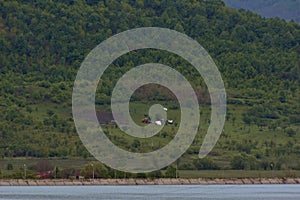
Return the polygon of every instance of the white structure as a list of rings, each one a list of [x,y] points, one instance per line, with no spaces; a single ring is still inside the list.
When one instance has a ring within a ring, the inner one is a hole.
[[[162,124],[162,122],[158,120],[159,121],[155,121],[155,124],[161,126]]]
[[[167,120],[168,124],[173,124],[173,120]]]

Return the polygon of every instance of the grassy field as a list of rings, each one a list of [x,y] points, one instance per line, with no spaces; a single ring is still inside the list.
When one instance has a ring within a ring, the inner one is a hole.
[[[278,170],[267,171],[253,170],[179,170],[178,173],[180,178],[273,178],[278,177],[276,178],[291,177],[300,177],[300,171],[298,170],[285,170],[287,171],[282,170],[278,171]]]
[[[202,105],[200,108],[200,123],[199,130],[192,145],[188,150],[178,161],[178,165],[180,177],[250,177],[271,177],[300,176],[298,171],[292,171],[291,169],[300,170],[300,165],[299,156],[300,148],[299,144],[300,132],[298,132],[292,137],[288,137],[284,130],[280,129],[271,130],[269,127],[259,127],[253,124],[246,125],[241,118],[247,107],[243,105],[228,105],[227,117],[223,133],[212,151],[207,158],[215,163],[221,170],[216,171],[198,170],[195,161],[199,160],[198,153],[209,124],[210,114],[210,105]],[[148,113],[151,105],[158,104],[168,108],[167,115],[167,119],[174,119],[174,124],[165,126],[159,133],[150,138],[139,139],[126,134],[116,127],[108,125],[101,127],[105,132],[113,143],[122,149],[133,152],[149,152],[160,149],[171,141],[176,133],[180,124],[180,109],[175,102],[134,102],[130,104],[130,113],[133,120],[139,125],[146,125],[140,122]],[[0,169],[3,174],[10,174],[22,171],[25,163],[28,169],[37,163],[38,159],[27,157],[20,157],[14,158],[12,156],[0,159]],[[56,166],[63,169],[68,168],[80,169],[87,163],[93,160],[88,154],[87,158],[69,155],[71,151],[69,149],[64,157],[50,159],[52,166]],[[256,160],[258,167],[253,169],[258,169],[262,171],[249,170],[249,167],[241,171],[232,171],[231,161],[237,155],[242,153],[251,156]],[[81,152],[86,149],[80,145],[80,140],[75,132],[70,139],[70,135],[57,133],[58,137],[56,140],[49,136],[50,141],[54,143],[57,148],[63,148],[67,141],[75,141],[76,146],[71,146],[72,143],[68,144],[72,147],[72,151]],[[41,106],[37,108],[33,107],[31,114],[33,118],[38,118],[42,121],[48,118],[49,106],[45,107]],[[67,119],[71,117],[68,109],[59,109],[54,106],[49,110],[59,114],[62,118]],[[269,167],[272,162],[276,171],[264,171],[261,165],[263,162],[267,162]],[[109,111],[108,105],[104,106],[97,106],[97,111]],[[39,140],[29,142],[47,146],[46,141],[41,144]],[[13,170],[6,170],[9,163],[13,165]],[[45,133],[41,132],[40,140],[44,140]]]
[[[45,159],[23,158],[14,158],[12,159],[1,159],[0,162],[0,169],[2,173],[0,174],[4,175],[11,174],[25,170],[24,169],[24,165],[25,163],[27,169],[29,170],[34,166],[41,160],[47,160]],[[96,161],[92,158],[88,159],[47,159],[54,169],[55,166],[61,169],[73,168],[76,169],[81,169],[85,166],[84,165],[92,161]],[[12,170],[8,170],[7,168],[8,164],[12,164],[13,168]]]
[[[259,170],[178,170],[178,177],[183,178],[271,178],[296,177],[300,177],[300,170],[269,170],[265,171]],[[37,163],[40,159],[24,159],[26,158],[21,159],[4,159],[0,160],[0,167],[2,174],[11,174],[19,171],[23,171],[24,163],[29,168]],[[49,161],[52,166],[56,166],[62,169],[69,168],[71,167],[75,169],[81,169],[86,164],[95,160],[91,158],[89,159],[50,159]],[[7,170],[7,164],[13,164],[13,170]]]

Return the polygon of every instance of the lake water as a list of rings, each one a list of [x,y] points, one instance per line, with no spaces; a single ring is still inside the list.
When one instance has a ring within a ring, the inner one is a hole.
[[[221,199],[230,200],[254,200],[252,199],[261,200],[300,200],[300,185],[164,185],[156,186],[158,185],[151,186],[146,186],[20,186],[0,187],[0,200],[50,200],[106,200],[117,199],[122,200],[149,199],[153,199],[157,200],[162,199],[176,199],[181,200],[202,199],[217,200]]]

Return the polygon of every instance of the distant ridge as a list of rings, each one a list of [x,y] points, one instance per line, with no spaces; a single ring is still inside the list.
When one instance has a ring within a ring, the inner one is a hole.
[[[272,18],[278,17],[287,20],[287,21],[294,20],[300,23],[300,0],[247,0],[224,0],[225,4],[230,7],[234,8],[239,9],[243,8],[244,9],[250,10],[259,14],[263,16],[263,17]]]

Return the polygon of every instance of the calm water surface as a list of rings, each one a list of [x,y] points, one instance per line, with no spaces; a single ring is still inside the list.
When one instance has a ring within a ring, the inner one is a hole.
[[[98,199],[102,200],[121,199],[119,200],[150,199],[181,199],[185,200],[196,199],[207,199],[211,200],[215,199],[238,200],[242,199],[247,200],[253,199],[260,200],[300,200],[300,185],[180,185],[176,186],[172,185],[167,185],[159,186],[154,186],[36,186],[0,187],[0,200],[37,200],[35,199],[44,200],[94,200]]]

